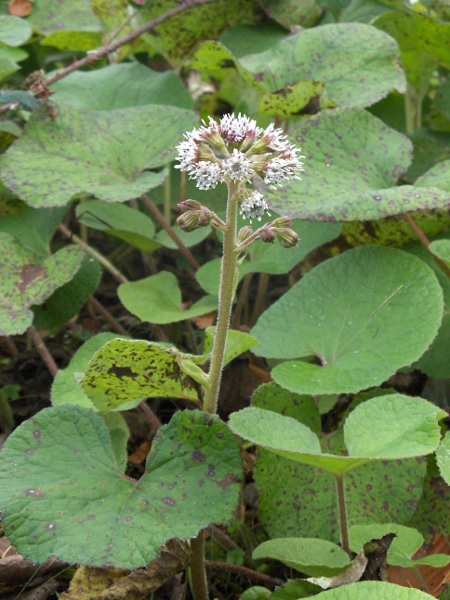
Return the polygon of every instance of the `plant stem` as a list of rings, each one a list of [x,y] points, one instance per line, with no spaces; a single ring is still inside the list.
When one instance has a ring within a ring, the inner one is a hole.
[[[343,474],[338,476],[337,475],[333,476],[335,477],[337,492],[338,504],[341,539],[341,544],[343,549],[351,556],[351,552],[349,542],[347,513],[345,495],[345,485],[344,481],[345,475]]]
[[[90,303],[93,310],[99,312],[103,318],[107,321],[113,330],[117,333],[121,335],[129,337],[129,333],[121,326],[111,314],[96,298],[92,296],[88,302]]]
[[[199,270],[200,266],[191,253],[176,234],[171,226],[148,196],[144,194],[141,198],[145,206],[162,227],[166,230],[169,235],[178,247],[183,255],[195,270]]]
[[[71,232],[65,225],[61,223],[58,227],[61,232],[72,241],[79,245],[84,249],[100,263],[105,269],[111,273],[116,280],[120,283],[127,283],[128,280],[107,258],[97,251],[91,246],[85,242],[79,237]]]
[[[237,256],[234,250],[236,245],[238,195],[239,185],[231,181],[228,185],[227,220],[227,227],[224,233],[223,249],[219,293],[219,302],[218,317],[208,377],[209,381],[209,387],[205,393],[203,409],[210,414],[216,413],[222,372],[230,318],[235,290],[235,273],[237,261]]]
[[[450,269],[447,264],[432,253],[429,249],[430,245],[430,241],[411,215],[412,214],[406,213],[405,218],[409,224],[416,234],[418,238],[423,245],[428,251],[434,260],[449,279],[450,279]]]
[[[39,353],[41,357],[44,361],[52,376],[55,378],[58,372],[58,368],[53,358],[35,327],[32,324],[27,330],[33,340],[35,346]]]
[[[221,569],[230,572],[236,573],[242,576],[245,576],[255,580],[258,580],[272,587],[285,585],[285,581],[281,579],[272,577],[245,567],[229,563],[213,561],[206,561],[206,566],[210,568]]]
[[[209,596],[206,577],[204,554],[204,535],[202,530],[196,538],[190,539],[191,555],[191,562],[190,585],[195,600],[209,600]]]

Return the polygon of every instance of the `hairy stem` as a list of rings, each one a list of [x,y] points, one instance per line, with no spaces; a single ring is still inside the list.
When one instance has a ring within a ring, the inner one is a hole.
[[[195,600],[209,600],[209,596],[206,577],[204,553],[204,535],[202,530],[196,538],[190,539],[191,555],[191,560],[190,585]]]
[[[339,518],[341,537],[341,544],[343,549],[351,556],[351,552],[349,542],[348,525],[347,512],[345,496],[345,483],[344,481],[345,475],[341,474],[343,475],[335,476],[338,502]]]
[[[228,189],[227,216],[226,228],[224,235],[219,294],[219,302],[218,317],[208,377],[209,381],[209,386],[205,393],[203,409],[211,414],[216,413],[228,331],[235,289],[234,283],[237,258],[235,251],[237,223],[237,213],[239,185],[230,181]]]

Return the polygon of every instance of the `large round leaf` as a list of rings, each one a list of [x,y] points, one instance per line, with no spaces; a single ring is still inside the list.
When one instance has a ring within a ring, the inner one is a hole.
[[[268,92],[275,92],[298,82],[324,82],[329,97],[340,106],[366,107],[388,95],[392,88],[396,88],[400,91],[405,91],[405,79],[400,66],[400,53],[395,40],[371,26],[359,23],[326,24],[318,28],[306,29],[294,36],[287,37],[268,51],[241,58],[240,62],[243,68],[253,73],[258,81],[262,82]]]
[[[108,432],[103,420],[88,409],[66,405],[44,410],[31,420],[24,423],[9,437],[1,453],[0,484],[0,500],[5,528],[10,541],[23,556],[35,562],[43,562],[52,555],[65,562],[134,569],[145,565],[158,556],[159,548],[170,538],[190,539],[211,522],[220,523],[232,517],[238,498],[242,468],[237,445],[225,424],[216,417],[197,411],[177,412],[169,424],[160,429],[155,439],[144,476],[138,482],[126,477],[116,463]]]
[[[34,112],[27,126],[25,134],[10,147],[4,157],[1,176],[5,184],[23,200],[34,207],[62,206],[81,194],[90,194],[101,200],[120,202],[132,199],[161,184],[167,174],[160,169],[174,158],[176,145],[182,132],[196,124],[197,118],[193,112],[173,107],[152,105],[108,111],[95,111],[78,110],[69,106],[61,105],[54,108],[55,114],[47,114],[45,107]]]
[[[406,137],[390,128],[368,112],[353,109],[337,109],[321,113],[290,129],[289,140],[300,147],[305,157],[305,170],[301,179],[287,182],[280,191],[267,190],[260,181],[257,185],[264,191],[270,204],[277,213],[308,220],[353,221],[377,220],[381,218],[420,209],[443,208],[449,204],[448,192],[436,185],[432,187],[404,185],[395,185],[411,164],[412,144]]]
[[[321,394],[355,392],[380,384],[398,369],[415,361],[426,351],[435,337],[441,323],[443,311],[443,297],[442,290],[432,270],[422,261],[399,250],[377,247],[362,247],[347,252],[316,267],[261,316],[251,333],[262,342],[254,351],[257,355],[284,359],[315,356],[320,365],[297,361],[284,363],[273,369],[273,377],[277,383],[296,393]]]
[[[44,260],[39,256],[28,250],[21,245],[8,233],[0,232],[0,262],[2,270],[2,277],[0,281],[0,335],[10,335],[22,333],[32,324],[34,315],[29,307],[40,304],[50,297],[53,292],[71,279],[79,269],[84,254],[81,248],[74,245],[62,248],[58,252]]]
[[[379,581],[365,581],[356,583],[349,585],[344,585],[335,589],[327,590],[314,596],[317,600],[429,600],[434,597],[417,589]]]

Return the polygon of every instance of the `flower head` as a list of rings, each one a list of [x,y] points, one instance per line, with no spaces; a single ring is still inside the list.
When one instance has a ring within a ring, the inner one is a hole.
[[[222,182],[242,182],[243,186],[252,179],[255,174],[260,174],[268,186],[274,187],[289,179],[298,178],[298,173],[303,170],[298,148],[291,144],[281,129],[276,129],[272,123],[264,130],[256,125],[255,121],[244,115],[227,114],[218,123],[210,118],[209,123],[203,122],[201,127],[185,134],[185,139],[177,147],[178,154],[176,158],[180,164],[176,167],[188,173],[189,177],[197,181],[197,188],[204,190],[210,189]]]
[[[267,203],[259,192],[253,190],[241,204],[240,213],[244,219],[249,218],[250,224],[255,217],[259,222],[263,215],[267,213],[270,217],[269,208]]]

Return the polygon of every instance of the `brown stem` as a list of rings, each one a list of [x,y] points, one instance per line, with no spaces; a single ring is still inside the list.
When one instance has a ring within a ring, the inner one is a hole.
[[[3,340],[8,349],[9,352],[12,358],[16,358],[19,356],[19,352],[17,347],[15,343],[11,337],[8,336],[3,338]]]
[[[91,297],[89,302],[94,310],[101,314],[101,315],[116,333],[129,337],[129,333],[123,328],[111,314],[95,297]]]
[[[212,568],[219,569],[235,573],[244,576],[248,577],[255,580],[258,580],[272,587],[284,585],[285,581],[278,578],[271,577],[262,573],[237,565],[223,562],[214,561],[206,560],[205,564],[208,568]]]
[[[408,223],[414,231],[420,241],[429,252],[434,260],[449,279],[450,279],[450,269],[447,264],[436,256],[429,250],[430,242],[426,235],[419,226],[414,219],[410,213],[405,213],[405,218]]]
[[[182,3],[166,13],[158,17],[119,40],[100,49],[75,62],[52,77],[48,78],[44,83],[46,87],[62,79],[72,72],[77,70],[82,67],[92,63],[115,51],[121,47],[136,39],[148,31],[156,27],[172,17],[190,8],[204,4],[211,3],[211,0],[189,0]]]
[[[166,231],[178,247],[182,254],[195,270],[199,270],[200,266],[191,253],[176,234],[171,226],[148,196],[144,194],[141,198],[144,204],[151,214]]]
[[[41,357],[44,361],[52,376],[55,378],[58,372],[58,368],[53,358],[35,327],[32,324],[27,330],[33,340],[35,346],[39,353]]]
[[[107,270],[112,274],[119,283],[127,283],[128,279],[105,257],[91,246],[85,242],[79,237],[75,234],[70,231],[62,222],[58,227],[61,232],[72,241],[77,244],[88,252],[92,256]]]
[[[145,412],[148,418],[152,424],[156,429],[159,429],[162,425],[162,424],[157,417],[151,408],[147,405],[145,401],[142,401],[139,406]]]

